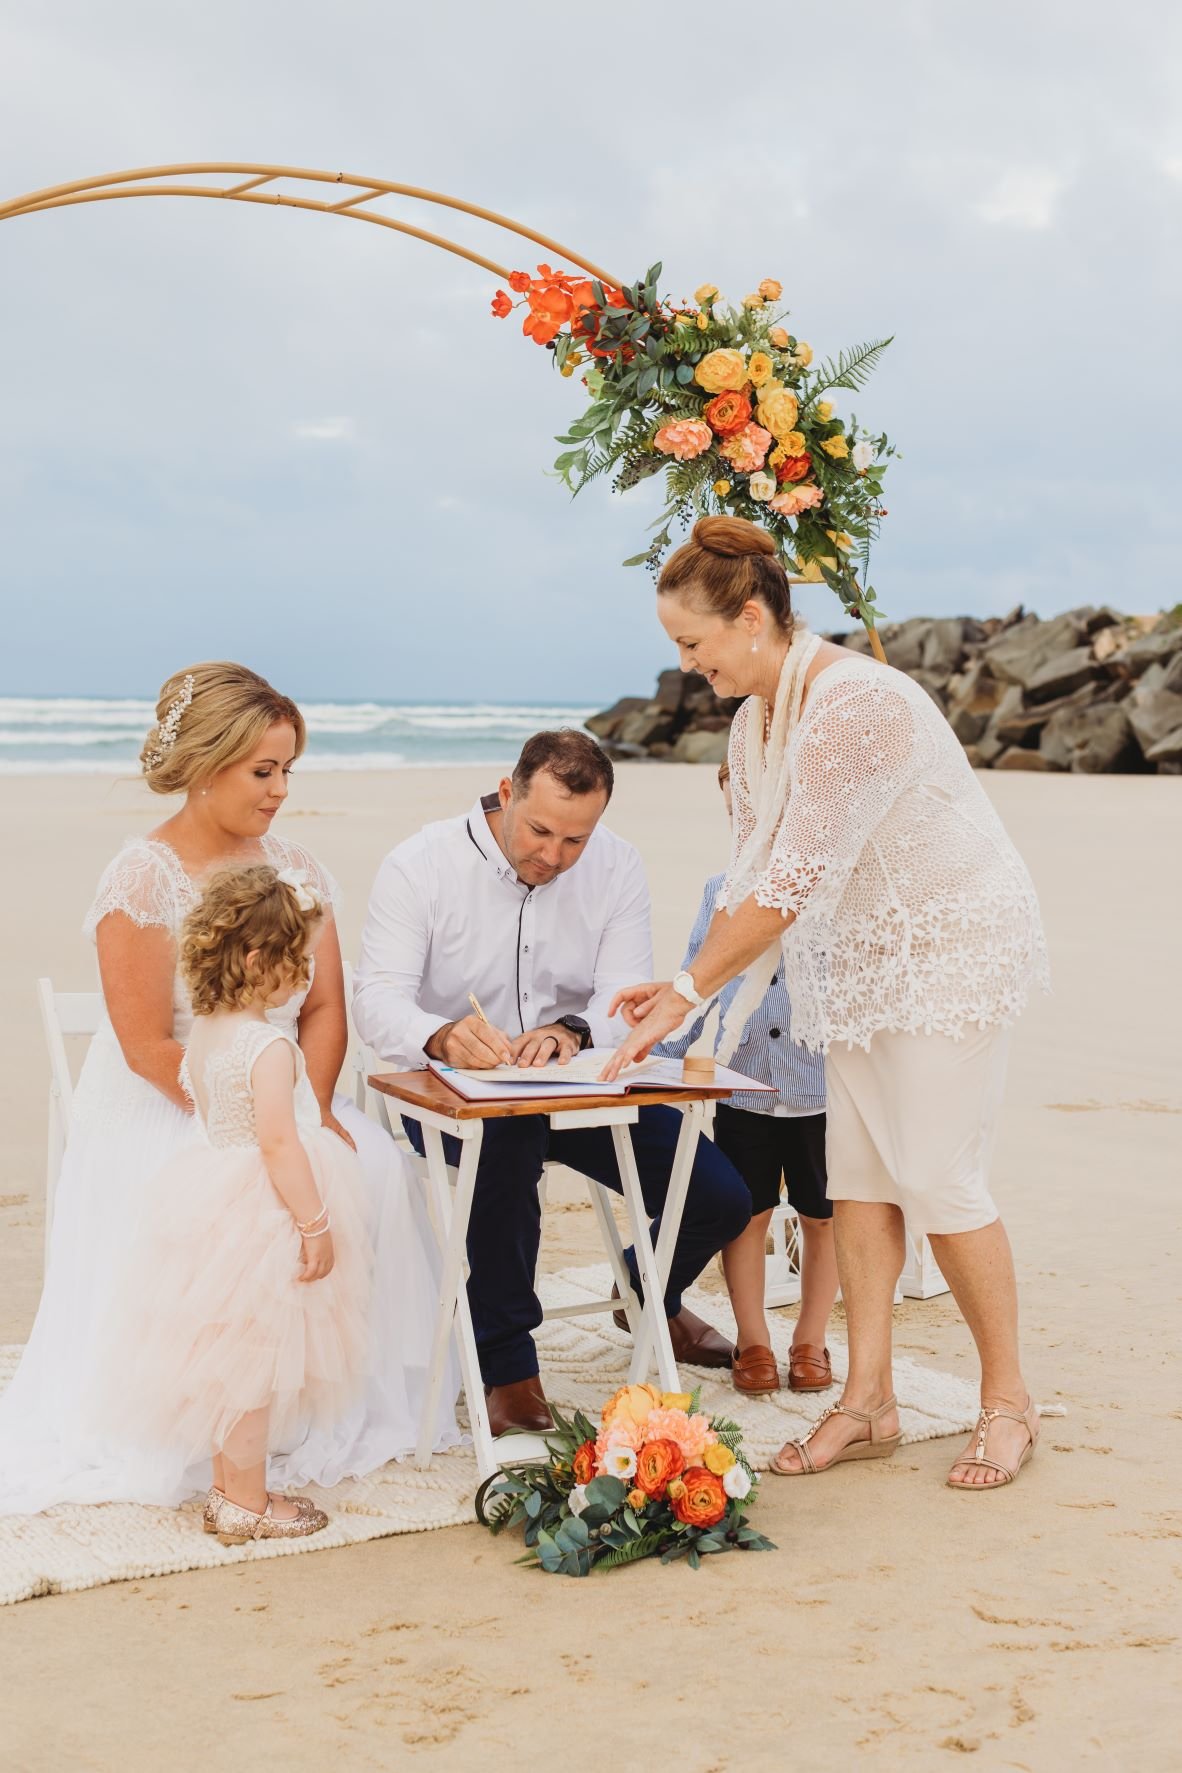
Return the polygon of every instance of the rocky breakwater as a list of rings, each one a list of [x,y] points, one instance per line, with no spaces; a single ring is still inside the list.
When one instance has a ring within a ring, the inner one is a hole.
[[[1182,606],[1164,615],[1128,617],[1108,608],[1080,608],[1046,620],[1017,609],[1005,618],[918,618],[882,627],[881,637],[890,663],[920,682],[945,714],[975,767],[1051,771],[1182,774]],[[655,697],[626,697],[586,723],[614,757],[717,763],[726,755],[727,732],[738,702],[718,700],[701,678],[671,670],[660,673]],[[855,650],[869,652],[869,638],[861,631],[829,637]]]

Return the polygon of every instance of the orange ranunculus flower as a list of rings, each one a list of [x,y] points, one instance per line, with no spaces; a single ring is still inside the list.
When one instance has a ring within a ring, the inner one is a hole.
[[[717,396],[706,405],[702,416],[716,435],[723,438],[728,438],[737,434],[750,422],[752,415],[751,401],[741,392],[727,391]]]
[[[695,1527],[708,1528],[717,1524],[727,1512],[728,1499],[720,1478],[703,1466],[693,1466],[682,1474],[683,1492],[673,1499],[672,1506],[675,1517],[681,1522]]]
[[[595,1477],[596,1449],[594,1441],[585,1441],[575,1452],[572,1463],[572,1469],[575,1482],[579,1485],[586,1485]]]
[[[789,334],[787,330],[779,325],[769,329],[767,336],[770,342],[775,348],[783,350],[789,345]]]
[[[805,479],[813,465],[810,453],[806,452],[795,456],[787,456],[775,466],[776,479],[780,484],[789,483],[793,484]]]
[[[492,300],[491,307],[493,315],[500,318],[506,317],[512,310],[513,304],[507,293],[499,289]]]
[[[530,274],[520,271],[511,272],[508,280],[511,289],[518,293],[524,294],[529,291],[531,283]]]
[[[758,293],[766,301],[773,302],[779,300],[782,294],[782,286],[779,281],[772,279],[764,279],[758,287]]]
[[[738,391],[743,387],[747,374],[745,362],[740,352],[729,347],[709,352],[695,368],[695,381],[710,394],[717,394],[727,391]]]
[[[661,1406],[662,1392],[647,1384],[631,1384],[620,1387],[604,1407],[601,1419],[605,1428],[617,1419],[643,1426],[652,1410]]]
[[[684,1471],[685,1461],[682,1452],[672,1441],[659,1439],[643,1444],[637,1456],[636,1487],[643,1490],[648,1497],[658,1501],[664,1497],[670,1482]]]

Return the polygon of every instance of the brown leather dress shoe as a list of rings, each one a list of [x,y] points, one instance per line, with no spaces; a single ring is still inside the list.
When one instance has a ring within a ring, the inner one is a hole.
[[[801,1343],[790,1348],[788,1368],[790,1389],[800,1392],[815,1391],[829,1388],[833,1383],[829,1350]]]
[[[732,1345],[706,1322],[684,1307],[680,1313],[667,1319],[672,1350],[676,1362],[709,1367],[731,1367]],[[613,1321],[617,1328],[627,1332],[630,1328],[625,1311],[613,1312]],[[612,1298],[619,1297],[618,1289],[613,1287]]]
[[[777,1361],[771,1348],[765,1345],[752,1345],[742,1352],[736,1347],[732,1353],[732,1376],[735,1389],[747,1393],[768,1393],[782,1389]]]
[[[539,1433],[548,1432],[555,1427],[539,1378],[535,1375],[521,1381],[499,1386],[484,1386],[491,1434],[495,1438],[511,1430]]]

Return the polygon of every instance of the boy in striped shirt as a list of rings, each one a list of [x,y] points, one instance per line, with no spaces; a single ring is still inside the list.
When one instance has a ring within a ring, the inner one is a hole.
[[[745,1180],[752,1194],[753,1213],[747,1229],[722,1250],[722,1262],[736,1320],[738,1341],[732,1359],[733,1382],[740,1391],[761,1393],[780,1389],[780,1375],[771,1346],[764,1305],[766,1237],[783,1179],[802,1228],[801,1298],[788,1369],[788,1386],[797,1391],[823,1390],[833,1382],[824,1331],[838,1291],[831,1206],[826,1197],[824,1061],[791,1039],[791,1006],[780,969],[751,1018],[731,1061],[735,1069],[777,1088],[777,1096],[739,1092],[716,1109],[715,1142]],[[725,873],[708,880],[682,967],[689,969],[707,934]],[[682,1057],[702,1033],[710,1004],[686,1033],[659,1048],[668,1057]],[[717,1000],[721,1021],[742,982],[741,977],[729,982]],[[728,816],[732,813],[728,763],[718,770]]]

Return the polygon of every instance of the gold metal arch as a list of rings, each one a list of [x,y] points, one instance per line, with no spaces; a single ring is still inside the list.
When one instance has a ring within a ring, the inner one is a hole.
[[[619,288],[620,280],[572,249],[499,213],[435,191],[354,174],[290,166],[249,163],[204,162],[135,168],[41,189],[0,204],[0,221],[80,204],[118,199],[167,196],[211,199],[297,208],[384,227],[454,254],[506,280],[510,270],[494,260],[435,233],[365,206],[390,196],[403,197],[468,214],[541,247],[559,259],[579,267],[606,284]],[[302,194],[264,188],[282,179],[310,185],[340,187],[351,194],[329,201]],[[211,175],[230,178],[229,184],[191,184],[178,181]]]

